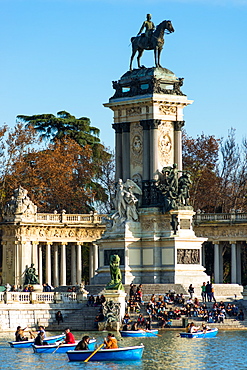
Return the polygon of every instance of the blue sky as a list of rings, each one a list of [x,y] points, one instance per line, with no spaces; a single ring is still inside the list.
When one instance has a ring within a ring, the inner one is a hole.
[[[246,70],[247,48],[247,0],[131,0],[0,0],[0,124],[14,125],[18,114],[29,115],[43,113],[55,113],[61,110],[66,110],[77,117],[86,116],[90,118],[93,125],[100,128],[102,141],[108,146],[114,147],[114,132],[111,127],[113,120],[112,111],[102,106],[113,94],[112,81],[117,80],[128,70],[130,53],[130,38],[136,35],[147,13],[151,13],[153,22],[157,25],[165,19],[171,19],[176,33],[167,36],[160,63],[180,77],[184,77],[183,92],[195,102],[185,110],[186,131],[193,136],[203,133],[226,137],[229,129],[234,126],[239,142],[246,133],[246,98],[247,74]],[[145,52],[141,62],[149,67],[153,66],[153,52]]]

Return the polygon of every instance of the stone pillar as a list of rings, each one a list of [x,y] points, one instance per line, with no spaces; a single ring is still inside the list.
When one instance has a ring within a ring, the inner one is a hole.
[[[93,246],[94,245],[90,244],[89,257],[89,280],[91,284],[91,279],[92,279],[94,275],[93,266],[94,268],[93,255]]]
[[[38,273],[40,285],[44,284],[43,283],[43,274],[42,267],[43,269],[42,253],[42,246],[40,243],[38,246]]]
[[[32,241],[32,254],[31,263],[33,263],[34,264],[36,269],[38,269],[38,246],[39,242],[37,241]]]
[[[203,242],[201,249],[201,262],[202,266],[206,267],[205,266],[205,245]]]
[[[66,247],[67,243],[62,242],[61,247],[61,252],[60,275],[60,283],[62,286],[66,286]]]
[[[231,242],[231,282],[232,284],[236,284],[237,282],[237,255],[236,246],[236,242],[234,241],[235,242]]]
[[[47,242],[46,247],[46,275],[45,280],[46,280],[45,282],[49,284],[47,285],[51,285],[51,245],[52,243]]]
[[[123,170],[122,163],[123,159],[122,152],[122,128],[120,123],[115,123],[111,126],[114,128],[115,132],[115,164],[116,168],[115,175],[115,181],[117,182],[119,178],[123,179]]]
[[[140,124],[143,128],[143,180],[149,180],[150,178],[150,142],[149,135],[150,133],[149,128],[150,130],[149,120],[142,120],[141,119]]]
[[[161,122],[161,120],[157,119],[151,119],[153,120],[149,120],[150,124],[150,179],[156,180],[158,175],[157,176],[158,164],[158,126]]]
[[[242,245],[241,243],[237,243],[236,246],[236,257],[237,273],[237,283],[240,284],[242,283],[242,270],[241,253]]]
[[[129,178],[130,178],[130,124],[129,122],[125,122],[121,124],[122,130],[122,149],[124,152],[124,156],[122,156],[122,170],[123,174],[122,178],[124,182]]]
[[[77,284],[79,285],[81,283],[82,275],[82,259],[81,244],[79,243],[77,243],[77,270],[76,268],[77,276]]]
[[[182,134],[181,130],[184,125],[185,122],[183,121],[175,121],[174,124],[174,163],[178,164],[177,165],[178,170],[181,171],[182,169]]]
[[[71,246],[71,283],[72,285],[76,285],[76,253],[75,246],[73,243]]]
[[[219,275],[220,283],[223,283],[223,279],[224,281],[223,276],[223,245],[219,243]]]
[[[58,287],[59,285],[59,281],[58,264],[58,245],[56,244],[54,244],[54,249],[53,247],[54,251],[54,287]]]
[[[219,244],[215,242],[214,243],[214,280],[215,284],[219,284],[220,282],[220,265]]]
[[[93,264],[94,262],[93,271],[94,275],[95,275],[99,265],[98,250],[98,245],[93,243]]]

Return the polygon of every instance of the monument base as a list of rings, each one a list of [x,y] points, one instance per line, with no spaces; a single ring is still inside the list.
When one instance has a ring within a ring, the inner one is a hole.
[[[99,268],[96,275],[92,280],[92,285],[105,284],[109,281],[109,256],[117,253],[120,257],[120,266],[124,285],[132,283],[139,284],[182,284],[187,285],[196,282],[200,284],[211,279],[205,274],[205,269],[202,265],[202,258],[201,247],[206,238],[197,238],[192,227],[192,220],[194,213],[191,207],[184,209],[178,209],[162,214],[159,207],[139,208],[139,222],[127,221],[114,224],[106,230],[101,239],[97,241],[99,248]],[[175,215],[178,223],[177,230],[174,230],[171,225],[172,215]]]
[[[113,301],[111,302],[120,304],[120,314],[119,321],[121,322],[125,314],[125,302],[126,294],[124,291],[120,290],[107,290],[105,289],[99,294],[104,295],[106,302],[108,302]]]

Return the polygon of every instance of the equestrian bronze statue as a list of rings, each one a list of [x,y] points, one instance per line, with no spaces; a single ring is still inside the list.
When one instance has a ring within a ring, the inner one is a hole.
[[[132,53],[130,63],[130,70],[132,70],[132,63],[135,55],[138,50],[137,63],[138,61],[138,68],[146,68],[140,64],[140,59],[142,55],[144,50],[154,50],[154,54],[155,64],[156,67],[162,67],[160,64],[160,55],[163,48],[164,42],[164,38],[165,30],[167,30],[167,35],[175,31],[170,20],[165,20],[159,24],[149,37],[144,34],[131,38],[132,48]]]

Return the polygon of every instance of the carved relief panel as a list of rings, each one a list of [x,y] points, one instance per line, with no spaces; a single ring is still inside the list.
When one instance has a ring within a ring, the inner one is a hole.
[[[139,172],[139,174],[142,170],[142,165],[143,159],[142,161],[143,151],[143,137],[142,128],[139,122],[136,122],[131,124],[130,129],[130,153],[131,173],[133,177],[133,174]]]
[[[159,166],[161,169],[165,166],[174,164],[173,163],[173,127],[171,122],[163,122],[159,125],[158,132],[158,150]]]

